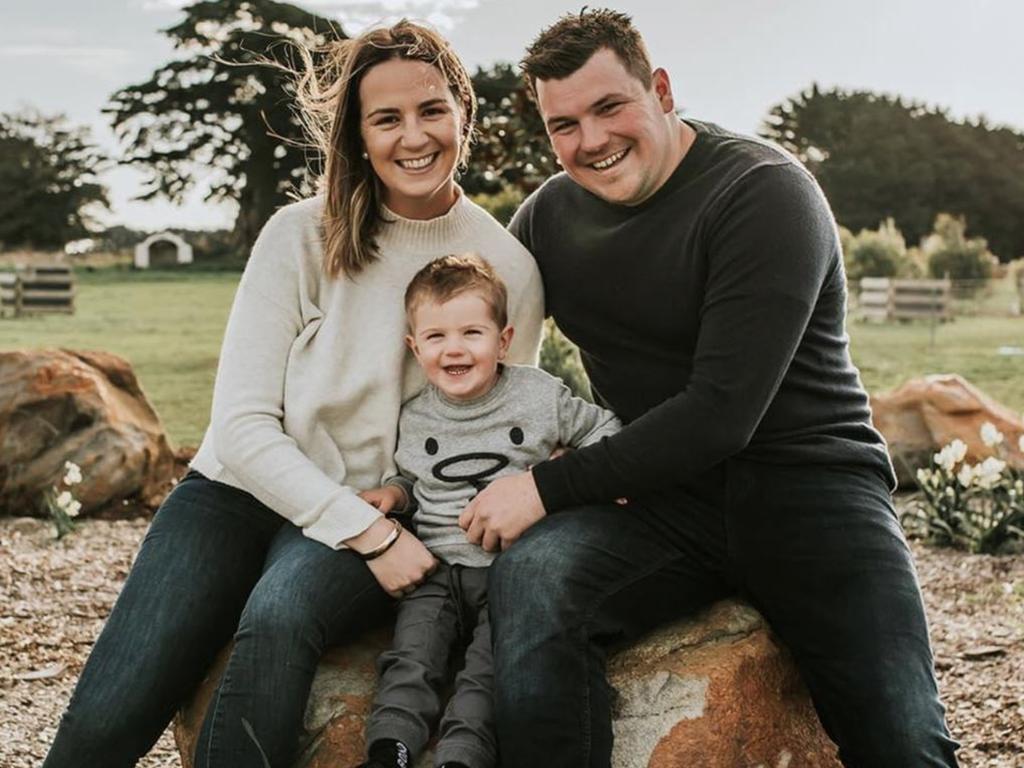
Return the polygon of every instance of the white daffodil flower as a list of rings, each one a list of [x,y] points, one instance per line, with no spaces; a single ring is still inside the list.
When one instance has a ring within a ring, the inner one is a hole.
[[[65,508],[66,514],[70,517],[77,517],[80,511],[82,506],[80,502],[73,499]]]
[[[955,439],[950,443],[943,447],[939,453],[933,455],[933,459],[935,463],[947,472],[952,472],[957,464],[958,464],[966,457],[967,447],[965,443],[959,439]]]
[[[992,422],[985,422],[980,429],[980,435],[983,442],[988,448],[993,448],[1003,443],[1004,436]]]
[[[974,467],[965,463],[960,469],[957,475],[957,479],[963,488],[969,488],[974,478]]]
[[[63,484],[67,486],[72,486],[82,482],[82,475],[81,468],[76,464],[70,461],[66,461],[64,465],[65,473],[64,477],[62,479]]]
[[[70,491],[63,491],[56,497],[55,502],[58,507],[66,511],[68,507],[74,500],[74,499]]]
[[[1006,462],[994,457],[989,457],[975,468],[975,473],[976,481],[981,488],[990,489],[1002,479],[1002,473],[1006,466]]]

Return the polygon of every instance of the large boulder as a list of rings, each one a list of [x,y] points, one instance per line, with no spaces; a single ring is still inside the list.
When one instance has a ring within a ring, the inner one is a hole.
[[[72,489],[85,514],[126,498],[155,503],[166,491],[174,470],[174,455],[157,414],[144,395],[128,361],[109,353],[49,349],[0,352],[0,513],[36,514],[42,493],[63,477],[65,460],[80,465],[83,481]]]
[[[907,487],[915,485],[914,474],[918,468],[930,466],[934,454],[954,439],[961,439],[968,448],[967,461],[974,463],[994,454],[982,441],[980,431],[983,423],[990,422],[1007,438],[1001,449],[1009,462],[1019,467],[1024,467],[1024,456],[1019,449],[1018,440],[1024,432],[1024,418],[995,400],[957,374],[942,374],[913,379],[893,391],[873,396],[871,402],[874,424],[887,440],[901,486]]]
[[[788,653],[778,645],[761,616],[745,604],[724,600],[698,616],[669,625],[610,657],[609,677],[618,694],[614,724],[615,741],[614,768],[674,768],[681,765],[699,765],[703,768],[744,768],[790,766],[805,768],[839,768],[835,747],[822,730],[799,675]],[[387,634],[379,631],[348,647],[330,650],[318,668],[306,714],[303,753],[296,765],[305,768],[349,768],[360,763],[364,749],[363,728],[375,686],[374,660],[389,641]],[[192,768],[194,747],[202,719],[227,657],[225,650],[191,702],[179,712],[174,729],[184,768]],[[418,764],[422,768],[431,765],[428,754]]]

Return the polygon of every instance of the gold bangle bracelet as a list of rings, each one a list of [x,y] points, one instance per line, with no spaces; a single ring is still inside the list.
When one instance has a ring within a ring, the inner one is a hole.
[[[382,555],[395,544],[404,529],[398,520],[392,520],[394,528],[378,546],[364,553],[356,552],[359,557],[365,561],[373,560]]]

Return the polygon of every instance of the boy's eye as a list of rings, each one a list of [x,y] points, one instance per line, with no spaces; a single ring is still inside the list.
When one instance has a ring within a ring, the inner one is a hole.
[[[426,336],[427,340],[438,340],[443,338],[443,334],[439,333],[431,333]]]
[[[482,331],[478,329],[471,329],[466,332],[467,335],[481,335]]]

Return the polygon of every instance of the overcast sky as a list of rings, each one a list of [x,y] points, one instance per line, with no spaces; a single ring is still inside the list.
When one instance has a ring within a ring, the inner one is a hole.
[[[817,81],[821,85],[889,92],[948,108],[955,117],[986,115],[991,121],[1024,130],[1024,1],[1016,0],[776,0],[620,0],[607,5],[631,13],[649,45],[654,63],[669,70],[677,99],[687,114],[752,134],[772,106]],[[115,152],[117,146],[100,110],[118,86],[146,81],[154,69],[174,55],[161,30],[180,21],[185,0],[0,0],[0,112],[30,106],[48,113],[64,112],[75,123],[92,125],[95,139]],[[379,1],[306,0],[295,4],[340,20],[347,34],[357,32],[366,25],[406,15],[430,21],[446,33],[469,67],[517,59],[533,35],[564,12],[578,10],[582,4],[548,0],[391,0]],[[193,199],[183,206],[129,202],[139,188],[139,173],[122,168],[107,175],[114,209],[108,221],[148,229],[166,226],[213,227],[229,225],[234,212]]]

